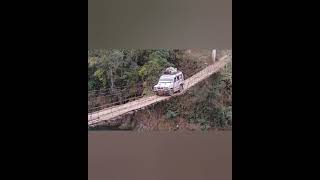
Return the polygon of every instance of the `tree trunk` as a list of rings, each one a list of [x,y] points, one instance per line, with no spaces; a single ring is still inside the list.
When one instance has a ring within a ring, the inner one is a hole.
[[[114,91],[114,81],[113,72],[111,68],[109,72],[110,73],[109,77],[110,75],[110,84],[111,84],[110,88],[110,92],[113,93]]]

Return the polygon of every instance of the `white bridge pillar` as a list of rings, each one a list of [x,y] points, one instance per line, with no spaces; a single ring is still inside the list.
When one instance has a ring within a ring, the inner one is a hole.
[[[216,49],[213,49],[212,52],[212,59],[214,63],[216,60]]]

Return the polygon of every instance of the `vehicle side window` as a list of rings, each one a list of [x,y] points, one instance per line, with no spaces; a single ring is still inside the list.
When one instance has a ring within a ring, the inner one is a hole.
[[[176,76],[174,79],[174,82],[176,82],[177,78]]]

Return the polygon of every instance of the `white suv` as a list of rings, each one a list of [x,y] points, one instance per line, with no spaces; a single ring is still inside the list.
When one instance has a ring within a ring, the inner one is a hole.
[[[168,70],[169,68],[165,71],[168,73],[163,74],[160,78],[158,82],[154,87],[153,90],[157,95],[161,95],[166,94],[172,95],[176,92],[178,91],[181,92],[183,91],[184,79],[183,75],[181,71],[172,71]]]

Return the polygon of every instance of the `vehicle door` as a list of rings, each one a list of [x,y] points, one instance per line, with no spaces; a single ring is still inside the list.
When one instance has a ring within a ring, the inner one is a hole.
[[[174,78],[174,87],[173,85],[174,89],[175,92],[178,91],[179,86],[179,82],[177,76]]]
[[[183,82],[183,78],[181,73],[179,76],[179,87]]]
[[[183,87],[183,83],[184,79],[183,81],[183,76],[181,73],[178,77],[178,83],[179,81],[178,86],[178,90],[180,90],[180,86],[182,85]]]

